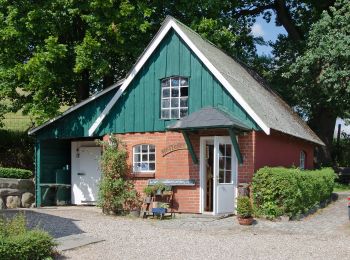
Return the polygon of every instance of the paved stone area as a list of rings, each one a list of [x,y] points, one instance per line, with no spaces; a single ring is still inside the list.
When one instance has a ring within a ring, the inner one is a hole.
[[[60,259],[196,259],[350,259],[350,224],[347,213],[347,202],[344,194],[339,200],[316,213],[300,221],[284,222],[275,222],[259,220],[253,226],[245,227],[239,225],[235,217],[230,217],[222,219],[201,217],[188,215],[177,215],[177,219],[160,221],[150,219],[146,220],[123,217],[107,216],[102,215],[99,209],[91,207],[66,207],[24,210],[31,225],[42,227],[56,237],[79,234],[85,234],[105,241],[62,252]],[[6,214],[12,214],[16,211],[6,211]]]
[[[103,241],[104,240],[100,239],[90,236],[86,234],[77,234],[75,235],[71,235],[62,237],[55,239],[58,244],[57,249],[59,252],[73,249],[91,244],[96,243]]]

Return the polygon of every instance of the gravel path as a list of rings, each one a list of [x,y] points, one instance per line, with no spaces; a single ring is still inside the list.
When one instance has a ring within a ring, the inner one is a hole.
[[[350,225],[347,215],[347,202],[344,196],[336,202],[301,221],[279,222],[264,221],[260,220],[252,227],[244,227],[239,225],[235,217],[231,217],[224,219],[202,218],[180,215],[175,220],[146,220],[102,215],[99,209],[91,207],[68,207],[25,210],[28,220],[32,226],[40,226],[47,230],[56,237],[60,237],[74,234],[85,233],[105,240],[105,241],[72,250],[65,251],[61,259],[201,259],[350,259]],[[7,211],[8,215],[16,211]]]

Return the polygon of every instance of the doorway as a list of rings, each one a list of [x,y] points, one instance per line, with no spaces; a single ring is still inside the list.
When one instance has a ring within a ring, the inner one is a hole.
[[[81,205],[94,205],[97,203],[98,195],[98,187],[101,177],[101,173],[99,165],[99,161],[101,156],[101,147],[97,147],[94,142],[84,141],[78,142],[72,142],[72,173],[71,177],[72,185],[72,204]]]
[[[202,137],[200,147],[200,175],[201,195],[200,212],[203,213],[220,214],[229,213],[233,213],[235,206],[235,195],[237,191],[237,159],[230,137],[226,136],[216,136],[212,137]]]
[[[204,175],[204,182],[205,187],[204,192],[205,206],[204,211],[207,212],[213,212],[213,202],[214,182],[213,184],[214,176],[214,145],[213,141],[209,140],[205,143],[205,159],[204,157],[205,162]]]

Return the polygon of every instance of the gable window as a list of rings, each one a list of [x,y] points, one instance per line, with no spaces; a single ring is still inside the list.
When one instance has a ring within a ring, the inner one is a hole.
[[[299,168],[303,170],[305,169],[306,154],[304,151],[301,151],[300,154],[300,163]]]
[[[133,147],[133,171],[136,172],[154,172],[155,170],[155,146],[150,144],[143,144],[141,145],[137,145]]]
[[[188,115],[188,78],[184,77],[169,77],[161,81],[161,119],[178,119]]]

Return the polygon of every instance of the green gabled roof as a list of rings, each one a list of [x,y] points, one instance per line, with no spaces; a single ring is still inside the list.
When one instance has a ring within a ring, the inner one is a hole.
[[[187,130],[196,129],[219,128],[233,128],[241,130],[245,130],[247,131],[252,129],[240,120],[227,113],[223,111],[218,108],[210,107],[205,107],[184,117],[173,124],[167,127],[168,130]]]
[[[265,84],[263,80],[253,71],[240,62],[229,56],[213,44],[203,38],[198,34],[185,25],[175,19],[170,17],[180,28],[189,39],[220,73],[231,86],[244,100],[267,127],[296,137],[322,145],[325,145],[319,138],[299,116],[293,111],[289,105],[285,102]]]

